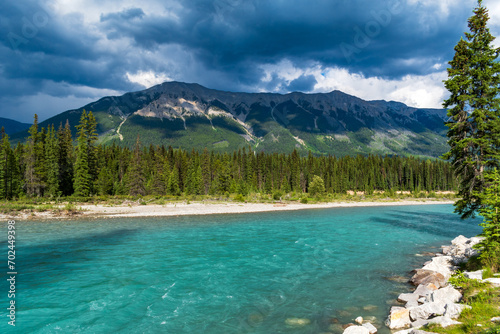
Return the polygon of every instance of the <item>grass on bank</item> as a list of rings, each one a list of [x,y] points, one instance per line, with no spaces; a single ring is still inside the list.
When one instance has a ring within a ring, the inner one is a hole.
[[[430,325],[425,328],[426,331],[437,333],[454,334],[500,334],[500,323],[495,323],[491,322],[492,317],[500,317],[500,288],[494,288],[490,284],[467,278],[459,270],[450,280],[451,284],[462,292],[463,296],[462,303],[471,306],[471,309],[465,309],[457,320],[463,324],[443,328],[438,325]]]
[[[82,209],[77,207],[74,203],[67,202],[63,204],[59,204],[49,199],[38,198],[32,200],[24,199],[12,201],[0,201],[0,213],[7,214],[15,214],[23,212],[26,213],[45,212],[49,212],[57,214],[74,214],[78,212],[82,211]]]
[[[349,192],[341,194],[334,193],[310,195],[312,194],[292,192],[285,194],[278,191],[272,194],[250,193],[246,195],[225,193],[221,195],[188,195],[174,196],[170,195],[160,196],[151,195],[145,196],[124,196],[120,195],[108,196],[77,197],[73,196],[54,199],[48,198],[22,198],[14,200],[0,200],[0,213],[7,214],[44,212],[61,213],[74,213],[82,210],[81,205],[97,205],[112,206],[127,205],[131,206],[152,204],[163,205],[170,203],[184,202],[188,204],[192,202],[211,202],[215,203],[224,202],[249,203],[298,203],[307,204],[341,202],[381,202],[405,200],[419,200],[423,201],[446,200],[455,200],[455,194],[451,192],[419,192],[415,193],[387,192],[375,192],[369,195],[362,192]]]

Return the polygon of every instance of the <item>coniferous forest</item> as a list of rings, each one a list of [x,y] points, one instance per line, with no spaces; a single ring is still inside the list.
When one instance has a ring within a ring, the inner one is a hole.
[[[230,153],[221,153],[189,151],[162,146],[141,147],[140,137],[132,149],[114,144],[109,146],[99,145],[96,130],[97,123],[92,113],[83,111],[79,124],[76,141],[72,139],[70,124],[60,125],[57,130],[53,127],[39,129],[36,114],[27,141],[12,148],[7,135],[2,132],[0,174],[0,198],[5,199],[28,197],[58,198],[64,196],[87,197],[97,195],[169,195],[173,196],[190,195],[220,195],[237,194],[244,196],[251,192],[267,194],[307,193],[313,195],[324,193],[344,193],[348,191],[362,191],[368,194],[378,191],[447,191],[456,189],[457,181],[448,162],[437,160],[423,160],[412,157],[386,156],[347,156],[339,158],[332,156],[301,156],[295,151],[290,154],[266,153],[256,153],[249,148]]]

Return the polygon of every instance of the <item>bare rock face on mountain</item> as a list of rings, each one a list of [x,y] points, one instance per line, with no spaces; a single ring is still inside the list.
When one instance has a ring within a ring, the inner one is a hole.
[[[425,156],[438,156],[447,151],[445,122],[446,112],[440,109],[422,109],[412,108],[397,102],[375,101],[365,101],[338,91],[322,94],[292,93],[288,94],[252,93],[238,93],[213,90],[194,84],[167,82],[143,91],[130,93],[117,97],[105,97],[80,109],[67,111],[44,122],[40,126],[65,124],[67,118],[72,126],[77,125],[83,109],[93,112],[99,124],[100,141],[132,146],[139,134],[143,144],[163,144],[175,147],[229,151],[250,146],[257,151],[280,152],[290,152],[295,149],[305,152],[340,155],[365,154],[409,154]],[[18,139],[26,134],[20,133]]]

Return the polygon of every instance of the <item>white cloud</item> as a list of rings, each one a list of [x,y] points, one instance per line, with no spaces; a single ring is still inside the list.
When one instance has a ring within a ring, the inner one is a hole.
[[[442,102],[447,97],[447,92],[442,81],[446,79],[446,71],[439,72],[427,75],[408,75],[400,79],[385,79],[377,77],[366,77],[360,74],[351,73],[346,69],[333,67],[325,68],[317,64],[306,69],[301,69],[294,67],[290,61],[283,61],[275,65],[267,65],[263,66],[267,80],[276,75],[280,80],[282,84],[277,86],[273,91],[282,91],[293,80],[303,75],[313,75],[318,82],[310,93],[324,93],[336,90],[367,100],[389,100],[401,102],[413,107],[424,108],[442,108]]]
[[[446,72],[439,72],[423,76],[413,75],[408,75],[400,79],[395,79],[389,80],[376,77],[367,78],[362,75],[350,73],[345,69],[334,68],[330,68],[321,75],[315,75],[318,82],[314,90],[320,92],[325,92],[333,90],[339,90],[366,100],[391,100],[401,102],[413,107],[426,108],[441,108],[442,102],[447,93],[442,82],[446,77]]]
[[[60,15],[65,15],[77,13],[83,16],[83,19],[86,24],[96,23],[100,21],[101,14],[102,15],[119,12],[131,8],[141,8],[146,15],[158,15],[167,16],[170,18],[177,18],[175,11],[182,7],[175,1],[149,1],[129,0],[111,1],[89,0],[53,0],[50,6],[54,11]]]
[[[484,0],[484,5],[488,8],[490,17],[490,24],[499,28],[500,28],[500,1],[498,0]]]
[[[160,84],[166,81],[171,81],[173,80],[163,73],[156,73],[152,71],[140,71],[134,74],[127,72],[126,75],[129,81],[133,83],[137,83],[147,88],[155,85]]]
[[[484,5],[488,8],[490,17],[489,25],[492,33],[496,38],[496,39],[493,43],[495,47],[499,48],[500,46],[500,1],[498,0],[485,0]]]
[[[435,10],[439,10],[440,14],[447,16],[453,11],[453,7],[462,7],[471,5],[477,2],[474,0],[438,0],[440,1],[432,0],[407,0],[407,3],[414,6],[421,7],[427,10],[434,10],[434,12],[428,12],[434,14],[435,14]]]

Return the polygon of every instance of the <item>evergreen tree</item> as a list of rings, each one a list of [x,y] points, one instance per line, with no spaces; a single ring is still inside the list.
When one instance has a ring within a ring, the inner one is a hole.
[[[485,221],[481,224],[483,231],[481,235],[486,238],[476,247],[481,249],[480,258],[483,265],[490,268],[494,271],[498,271],[500,268],[500,216],[500,172],[495,168],[494,170],[487,173],[485,177],[486,184],[485,191],[476,195],[481,198],[482,206],[479,210]]]
[[[322,195],[323,195],[325,191],[324,180],[320,177],[316,175],[314,175],[311,182],[310,183],[308,191],[311,196]]]
[[[155,159],[154,168],[152,172],[151,178],[149,182],[149,190],[152,194],[159,195],[165,195],[166,191],[166,187],[168,180],[165,173],[163,166],[164,166],[163,156],[159,152],[155,152]]]
[[[29,136],[27,140],[23,159],[25,168],[24,169],[25,191],[28,196],[41,196],[43,191],[42,174],[40,165],[41,151],[40,136],[38,130],[38,117],[36,113],[34,116],[34,123],[29,129]]]
[[[45,161],[47,173],[47,194],[51,197],[59,197],[61,193],[59,189],[59,177],[58,150],[59,144],[56,138],[54,129],[53,125],[49,128],[48,132],[45,145]]]
[[[8,136],[5,132],[3,126],[1,130],[0,155],[0,198],[11,199],[15,197],[19,196],[20,184],[20,173],[18,161],[11,147]]]
[[[142,163],[142,154],[140,141],[138,135],[137,138],[131,162],[129,169],[129,175],[128,186],[130,195],[135,196],[144,196],[146,193],[145,182],[144,169]]]
[[[196,167],[198,167],[194,158],[192,156],[191,158],[187,172],[185,189],[186,193],[190,195],[194,195],[198,193],[199,186],[196,173],[198,168]]]
[[[96,180],[99,173],[98,167],[97,150],[96,143],[98,139],[97,130],[97,122],[91,110],[87,115],[86,131],[87,133],[88,167],[90,178],[91,181],[89,185],[90,189],[90,194],[95,193],[95,187],[94,181]]]
[[[77,134],[78,136],[77,141],[76,156],[76,160],[74,168],[74,185],[75,195],[80,196],[86,197],[90,195],[91,176],[89,171],[88,156],[89,149],[88,148],[89,143],[88,136],[88,120],[87,115],[85,109],[81,116],[79,125],[76,127],[78,130]]]
[[[1,140],[0,149],[0,199],[4,199],[7,198],[7,185],[8,179],[7,175],[8,153],[5,147],[4,142],[6,139],[8,143],[8,137],[6,134],[3,125],[0,131]]]
[[[195,173],[195,179],[194,177],[196,184],[196,194],[199,195],[203,194],[204,192],[203,179],[203,175],[201,166],[198,166]]]
[[[167,188],[169,193],[175,196],[179,196],[181,193],[179,185],[179,173],[178,168],[174,166],[173,170],[171,172],[168,180],[168,184]]]
[[[100,195],[111,195],[113,191],[113,178],[108,169],[105,165],[104,167],[100,168],[100,170],[97,181],[97,190]]]
[[[302,191],[301,186],[300,160],[299,153],[295,150],[294,150],[290,158],[291,158],[290,164],[291,172],[290,179],[291,187],[293,191]]]
[[[457,194],[462,198],[455,203],[456,211],[464,218],[474,216],[476,211],[481,207],[481,199],[478,195],[484,190],[484,173],[487,168],[498,167],[500,155],[500,64],[497,60],[500,53],[500,49],[494,48],[492,43],[495,39],[491,34],[487,24],[489,18],[487,10],[479,0],[473,16],[467,21],[470,32],[465,34],[466,40],[460,40],[455,48],[455,55],[448,70],[449,79],[445,81],[445,86],[451,93],[450,98],[444,102],[444,107],[449,108],[448,115],[451,121],[447,122],[450,151],[443,157],[450,159],[455,172],[462,179]]]
[[[210,190],[211,182],[212,178],[210,168],[210,156],[207,149],[205,148],[201,156],[201,161],[202,183],[202,194],[208,194],[209,190]]]
[[[73,194],[73,144],[71,131],[68,119],[63,129],[62,124],[61,123],[57,133],[58,147],[58,151],[59,155],[58,159],[59,173],[59,181],[60,189],[63,195],[68,196]]]

